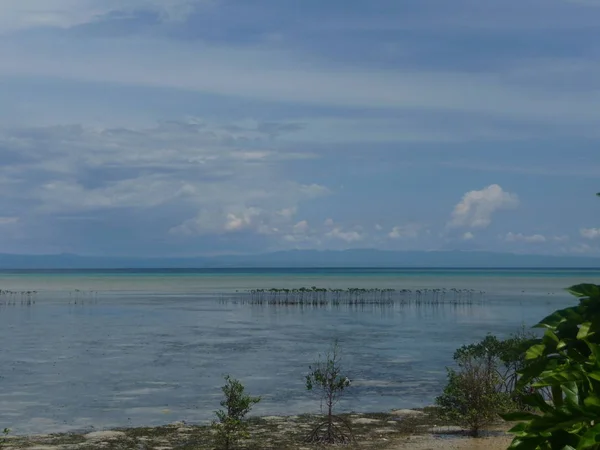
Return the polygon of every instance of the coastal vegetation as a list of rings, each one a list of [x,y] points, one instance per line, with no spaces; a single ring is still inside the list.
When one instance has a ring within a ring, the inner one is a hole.
[[[320,394],[322,403],[326,412],[326,419],[318,424],[307,437],[306,442],[329,444],[348,444],[352,439],[352,431],[347,421],[333,414],[333,410],[343,394],[350,386],[350,380],[343,372],[341,362],[341,350],[337,341],[335,341],[325,355],[323,360],[319,358],[313,365],[309,366],[309,372],[306,376],[306,387],[308,391],[316,390]]]
[[[572,287],[568,290],[580,300],[578,305],[556,311],[538,323],[536,327],[544,330],[544,335],[533,343],[526,353],[527,365],[519,373],[518,387],[531,385],[534,389],[523,400],[535,409],[533,413],[523,412],[504,415],[505,420],[523,420],[511,430],[516,435],[510,449],[520,450],[585,449],[596,450],[600,448],[600,285],[581,284]],[[551,396],[545,395],[540,389],[550,389]]]
[[[216,411],[217,421],[213,422],[213,427],[215,434],[216,447],[220,450],[232,450],[241,439],[249,438],[248,425],[245,418],[255,404],[261,401],[260,397],[251,397],[245,393],[245,388],[242,383],[226,374],[225,379],[225,384],[222,389],[225,398],[220,403],[224,409]]]
[[[13,290],[6,290],[0,289],[0,306],[8,306],[25,305],[29,306],[35,304],[35,298],[37,291],[26,290],[21,290],[17,291]]]
[[[436,403],[441,409],[441,413],[450,420],[462,426],[477,438],[482,428],[498,420],[499,413],[523,408],[522,395],[522,388],[517,386],[518,372],[525,367],[525,350],[534,336],[524,330],[502,341],[493,335],[488,335],[481,342],[463,346],[456,351],[453,357],[457,368],[448,368],[448,382],[441,396],[436,398]]]
[[[290,289],[286,288],[254,289],[245,291],[239,291],[223,296],[222,300],[236,303],[258,305],[291,306],[327,306],[350,305],[438,305],[442,304],[463,305],[470,305],[483,300],[485,295],[485,291],[472,289],[442,288],[405,289],[383,288],[352,288],[342,289],[322,288],[314,286]]]

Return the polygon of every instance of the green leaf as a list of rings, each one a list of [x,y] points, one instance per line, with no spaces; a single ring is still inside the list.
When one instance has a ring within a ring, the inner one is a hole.
[[[555,328],[563,322],[567,321],[575,323],[581,322],[581,316],[579,312],[578,307],[570,307],[561,310],[557,310],[542,320],[536,327],[541,328]]]
[[[525,421],[532,420],[539,417],[539,416],[531,413],[525,412],[510,412],[512,413],[501,414],[502,419],[506,421],[512,422],[517,421]],[[513,432],[512,428],[510,432]]]
[[[597,381],[600,381],[600,373],[596,372],[591,372],[587,374],[589,377]]]
[[[591,352],[594,356],[596,360],[596,361],[600,361],[600,345],[594,343],[586,342]]]
[[[584,405],[588,407],[595,407],[600,408],[600,397],[593,395],[588,397],[584,400]]]
[[[590,336],[594,335],[594,332],[589,333],[592,326],[592,322],[585,322],[580,325],[579,330],[577,335],[577,339],[582,340],[586,339]]]
[[[562,386],[562,390],[565,395],[565,400],[570,403],[575,405],[579,404],[579,391],[576,383],[572,382]]]
[[[523,398],[523,402],[528,405],[534,407],[538,409],[544,413],[549,413],[553,411],[553,407],[546,402],[543,396],[539,393],[533,393],[535,394],[528,395]]]
[[[597,424],[588,430],[581,438],[578,445],[577,450],[582,450],[592,448],[597,446],[600,442],[600,424]]]
[[[596,297],[600,296],[600,286],[593,284],[587,284],[583,284],[575,285],[567,289],[571,294],[579,298],[586,297]]]
[[[576,371],[563,368],[543,372],[540,376],[540,380],[532,385],[535,387],[542,387],[556,385],[561,385],[566,384],[570,382],[578,382],[587,381],[586,375],[580,371]]]
[[[540,358],[540,357],[544,356],[545,351],[546,347],[545,344],[536,344],[531,347],[527,350],[525,358],[528,360]]]
[[[526,437],[516,437],[512,442],[508,449],[509,450],[536,450],[540,448],[539,445],[546,441],[543,437],[539,436],[534,436],[530,437],[528,436]]]
[[[524,433],[527,431],[529,424],[524,422],[521,422],[511,428],[511,429],[507,431],[514,434]],[[506,414],[501,416],[503,419],[509,421],[513,421],[510,419],[506,419]]]

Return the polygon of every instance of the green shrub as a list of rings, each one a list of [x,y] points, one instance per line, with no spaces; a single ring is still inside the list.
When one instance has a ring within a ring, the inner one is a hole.
[[[444,389],[443,394],[436,399],[436,404],[440,407],[442,416],[467,429],[473,437],[477,437],[482,428],[498,419],[498,413],[509,411],[511,404],[510,395],[500,389],[502,380],[499,374],[495,358],[477,355],[478,352],[466,351],[462,348],[455,355],[458,370],[448,368],[448,383]]]
[[[226,384],[221,388],[225,397],[220,403],[224,410],[215,411],[218,421],[213,422],[213,427],[216,433],[216,443],[218,449],[229,450],[233,448],[239,440],[249,437],[247,424],[244,420],[245,416],[249,413],[253,406],[260,401],[260,397],[252,397],[245,394],[245,388],[241,382],[226,375],[225,377]]]
[[[569,450],[600,449],[600,286],[591,284],[581,284],[569,288],[570,292],[580,299],[579,305],[556,311],[541,321],[536,327],[545,329],[544,336],[533,343],[526,353],[527,365],[520,373],[518,385],[522,387],[531,384],[535,390],[523,399],[536,409],[536,413],[514,413],[503,416],[507,420],[523,420],[511,430],[516,435],[509,449],[530,450],[543,450],[564,449]],[[544,396],[538,389],[550,388],[551,396]]]
[[[527,350],[536,336],[523,328],[518,332],[513,334],[508,338],[502,341],[493,335],[489,334],[481,341],[477,343],[463,346],[454,353],[454,360],[458,361],[469,356],[482,361],[490,367],[495,369],[498,377],[497,382],[497,390],[509,395],[515,404],[516,409],[527,409],[522,401],[522,397],[529,387],[518,386],[519,372],[524,369],[527,363],[525,356]]]
[[[327,444],[348,443],[351,439],[351,431],[348,425],[340,418],[333,415],[333,408],[338,402],[344,391],[350,386],[350,379],[342,373],[341,360],[341,352],[337,341],[335,341],[328,352],[325,355],[325,360],[318,359],[313,365],[309,366],[310,371],[305,378],[307,391],[318,390],[325,405],[327,412],[326,420],[318,425],[306,439],[310,442],[318,442]]]

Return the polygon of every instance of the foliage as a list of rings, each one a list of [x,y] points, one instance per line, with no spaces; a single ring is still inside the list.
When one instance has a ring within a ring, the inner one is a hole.
[[[212,423],[216,433],[217,448],[227,450],[234,448],[235,444],[240,440],[248,437],[247,425],[244,421],[245,416],[249,413],[253,406],[260,401],[260,397],[252,397],[245,394],[245,389],[242,383],[226,374],[225,378],[226,384],[221,388],[225,397],[220,403],[224,410],[215,411],[218,421]]]
[[[497,383],[497,391],[508,394],[514,402],[517,409],[526,409],[526,405],[522,404],[522,396],[530,387],[517,387],[518,376],[518,372],[524,369],[527,363],[525,356],[527,350],[536,336],[523,328],[518,332],[503,340],[499,340],[496,336],[489,334],[481,341],[477,343],[463,346],[456,351],[453,358],[457,362],[469,356],[484,361],[489,367],[493,367],[496,371],[498,378]]]
[[[2,447],[6,442],[6,438],[10,432],[10,429],[8,428],[4,428],[2,432],[3,436],[0,440],[0,447]]]
[[[341,419],[333,415],[333,409],[346,389],[350,386],[350,381],[348,377],[342,374],[341,357],[341,353],[337,339],[326,354],[324,361],[319,358],[312,366],[309,366],[309,372],[306,376],[306,387],[308,391],[317,390],[321,394],[322,402],[326,405],[327,415],[326,420],[317,426],[308,437],[306,441],[332,444],[349,442],[352,433],[346,423],[342,424],[348,428],[349,434],[340,428],[336,422],[342,422]]]
[[[565,449],[569,450],[600,449],[600,351],[600,286],[591,284],[582,284],[570,287],[568,291],[580,299],[579,305],[556,311],[535,326],[545,329],[545,334],[528,349],[526,356],[528,364],[520,373],[519,387],[532,382],[534,388],[551,388],[551,398],[544,397],[538,390],[525,397],[526,402],[536,408],[538,414],[524,413],[514,413],[503,416],[507,420],[523,420],[510,431],[517,434],[509,448],[522,450],[537,449],[542,450]]]
[[[469,430],[472,436],[477,437],[481,428],[495,421],[499,412],[506,411],[510,408],[511,403],[509,394],[502,389],[502,379],[498,370],[497,356],[500,349],[500,342],[494,336],[489,336],[480,343],[459,349],[455,354],[455,359],[459,370],[448,368],[448,383],[444,389],[443,394],[435,400],[440,407],[443,416]],[[486,347],[485,343],[491,345]]]

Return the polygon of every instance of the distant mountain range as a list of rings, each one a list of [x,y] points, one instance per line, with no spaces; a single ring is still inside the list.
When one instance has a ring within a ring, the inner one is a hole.
[[[548,268],[552,267],[569,268],[600,268],[600,257],[590,257],[533,255],[471,251],[388,251],[365,249],[340,251],[295,250],[249,255],[239,255],[181,258],[137,258],[115,257],[94,257],[69,254],[45,255],[30,255],[0,254],[0,269],[101,269],[212,268],[264,268],[287,267],[291,268],[338,267],[427,267],[435,268],[452,267],[483,267]]]

